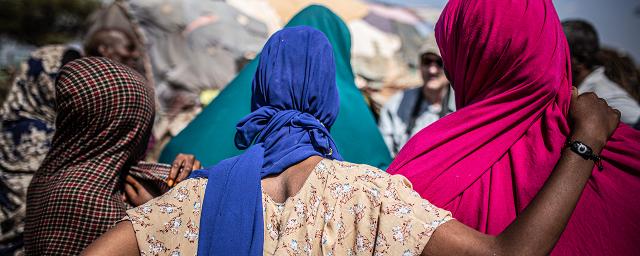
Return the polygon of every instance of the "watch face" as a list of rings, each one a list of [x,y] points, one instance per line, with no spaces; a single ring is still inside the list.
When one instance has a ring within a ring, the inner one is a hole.
[[[577,144],[577,151],[581,154],[582,154],[586,153],[588,149],[586,145],[582,144]]]

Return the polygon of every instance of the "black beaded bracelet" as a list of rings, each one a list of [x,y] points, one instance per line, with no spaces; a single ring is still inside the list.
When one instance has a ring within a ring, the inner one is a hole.
[[[601,158],[596,154],[593,151],[590,147],[583,143],[579,141],[571,141],[568,137],[567,140],[565,144],[565,146],[569,148],[574,152],[579,155],[583,158],[587,160],[593,160],[598,168],[599,172],[603,170],[603,166],[601,160]]]

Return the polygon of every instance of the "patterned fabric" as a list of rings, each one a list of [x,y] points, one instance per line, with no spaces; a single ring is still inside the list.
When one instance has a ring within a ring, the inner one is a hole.
[[[262,199],[264,222],[264,255],[420,255],[435,229],[452,218],[449,212],[438,208],[423,199],[414,191],[407,179],[399,175],[391,175],[371,166],[325,159],[318,164],[299,192],[282,203],[277,203],[262,191]],[[201,208],[208,179],[196,178],[182,182],[168,193],[137,208],[127,211],[126,220],[130,220],[133,224],[141,255],[195,255],[198,244]]]
[[[53,123],[55,118],[54,105],[54,79],[61,67],[62,59],[66,47],[62,45],[53,45],[40,48],[31,53],[30,57],[27,62],[21,64],[21,72],[16,79],[7,100],[0,111],[4,119],[15,120],[22,118],[27,118],[41,120]]]
[[[56,45],[41,48],[33,52],[27,62],[21,65],[21,72],[15,80],[7,99],[0,110],[1,123],[0,138],[0,170],[15,172],[35,172],[48,151],[53,133],[55,115],[54,104],[54,80],[61,65],[62,58],[65,48],[64,46]]]
[[[171,170],[171,164],[163,164],[144,162],[138,162],[136,165],[131,167],[128,173],[135,178],[140,182],[145,182],[152,185],[160,191],[164,193],[170,189],[166,181],[168,177]]]
[[[84,58],[69,63],[62,68],[55,86],[57,106],[56,129],[51,150],[34,176],[27,193],[27,214],[25,224],[25,248],[28,255],[48,255],[53,254],[76,255],[96,238],[107,230],[125,214],[125,205],[121,200],[122,179],[131,164],[137,162],[143,155],[150,132],[154,110],[153,93],[140,75],[126,67],[103,58]]]
[[[207,178],[192,178],[184,181],[180,183],[167,193],[136,208],[127,211],[127,216],[122,220],[128,220],[132,222],[136,233],[136,237],[141,255],[196,255],[197,253],[201,212],[201,208],[207,183]]]
[[[24,224],[24,220],[26,212],[26,194],[27,188],[33,175],[20,173],[16,174],[6,173],[2,173],[0,185],[0,201],[1,205],[0,218],[0,255],[22,255],[24,250],[24,242],[23,238]]]
[[[24,228],[25,206],[27,187],[32,177],[49,150],[54,131],[54,80],[62,64],[62,60],[66,47],[61,45],[54,45],[40,48],[33,52],[28,60],[21,65],[20,72],[14,81],[7,99],[0,108],[0,255],[19,254],[23,245],[22,233]]]

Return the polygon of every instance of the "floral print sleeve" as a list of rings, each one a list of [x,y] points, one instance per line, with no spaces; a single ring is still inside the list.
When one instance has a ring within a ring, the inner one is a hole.
[[[442,224],[452,219],[451,213],[447,211],[434,206],[426,200],[421,198],[419,194],[412,189],[412,185],[405,177],[398,175],[388,176],[387,184],[382,184],[380,214],[378,222],[378,228],[375,252],[380,255],[385,255],[389,252],[393,252],[398,255],[420,255],[436,228]]]
[[[164,195],[154,199],[141,206],[128,210],[126,219],[132,221],[141,255],[170,255],[174,256],[183,255],[196,255],[199,230],[199,226],[201,207],[207,182],[207,179],[189,179],[180,183]]]

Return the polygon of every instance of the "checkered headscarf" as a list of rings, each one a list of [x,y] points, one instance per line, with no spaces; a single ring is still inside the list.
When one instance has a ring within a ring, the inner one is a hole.
[[[52,148],[34,177],[27,194],[27,212],[25,232],[25,245],[28,254],[52,254],[75,255],[124,216],[125,207],[120,198],[121,193],[122,179],[132,164],[137,162],[143,155],[150,132],[154,113],[153,93],[141,76],[128,68],[104,58],[84,58],[69,63],[61,69],[56,85],[56,132],[53,139]]]
[[[104,58],[86,58],[66,64],[62,69],[56,84],[56,107],[58,115],[56,119],[57,131],[53,139],[51,152],[40,169],[53,171],[67,165],[74,165],[68,161],[83,162],[88,159],[115,159],[115,155],[120,156],[119,161],[114,161],[114,167],[122,167],[122,160],[139,160],[144,152],[147,137],[151,127],[154,113],[152,92],[147,88],[144,78],[130,69]]]

